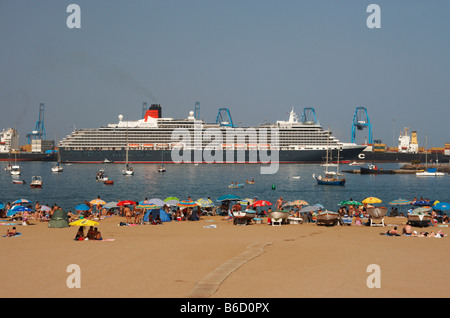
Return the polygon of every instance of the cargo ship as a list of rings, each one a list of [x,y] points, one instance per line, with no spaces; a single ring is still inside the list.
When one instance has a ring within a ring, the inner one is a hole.
[[[163,118],[161,105],[153,104],[146,110],[142,119],[131,121],[124,121],[121,114],[118,122],[94,129],[79,129],[62,139],[59,144],[61,162],[82,163],[124,163],[127,157],[129,163],[267,163],[270,156],[271,162],[286,163],[322,163],[328,149],[336,158],[339,152],[339,160],[354,160],[366,146],[351,143],[344,143],[335,138],[329,130],[324,130],[317,120],[313,108],[305,108],[301,120],[292,108],[288,120],[271,124],[267,123],[254,127],[236,127],[233,123],[228,109],[220,109],[215,123],[208,123],[198,119],[191,110],[185,119]]]
[[[387,145],[380,142],[371,145],[367,145],[366,149],[358,155],[358,161],[367,162],[376,162],[380,163],[385,162],[390,162],[409,163],[413,162],[420,163],[450,163],[450,143],[445,143],[444,147],[434,147],[427,149],[424,147],[419,147],[417,135],[417,132],[413,130],[409,136],[408,128],[404,128],[400,133],[398,141],[398,147],[387,147]]]

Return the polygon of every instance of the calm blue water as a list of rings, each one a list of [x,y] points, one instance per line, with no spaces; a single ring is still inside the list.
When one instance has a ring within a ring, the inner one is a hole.
[[[422,197],[446,202],[450,202],[450,176],[434,178],[420,178],[413,175],[380,175],[376,176],[353,174],[346,174],[347,181],[345,186],[317,186],[312,177],[313,173],[321,173],[323,169],[320,165],[300,164],[281,164],[277,173],[273,175],[260,175],[260,165],[252,164],[217,164],[213,165],[203,164],[196,166],[188,164],[168,164],[165,173],[157,173],[157,165],[149,164],[134,164],[135,176],[125,176],[121,174],[124,165],[112,164],[82,164],[64,165],[64,172],[57,174],[51,172],[52,163],[44,162],[22,162],[22,175],[18,178],[27,181],[26,185],[13,184],[11,174],[4,170],[6,163],[0,163],[0,202],[7,203],[23,197],[33,202],[52,205],[56,203],[68,210],[85,201],[89,201],[100,196],[105,202],[120,200],[142,200],[147,197],[164,199],[169,196],[175,196],[183,200],[189,196],[193,199],[208,197],[214,200],[224,194],[235,194],[242,197],[265,199],[274,203],[281,195],[284,200],[304,199],[311,204],[320,203],[330,210],[337,210],[337,203],[347,199],[362,200],[369,196],[375,196],[383,200],[383,205],[390,207],[388,202],[400,198],[409,199],[416,197]],[[95,180],[96,172],[102,167],[114,181],[114,185],[105,185]],[[29,184],[34,175],[42,176],[44,183],[43,189],[32,189]],[[229,189],[228,185],[232,182],[245,183],[246,179],[254,179],[256,183],[237,189]],[[398,169],[402,164],[378,164],[382,169]],[[347,165],[341,165],[341,170],[353,170]],[[295,179],[291,176],[300,176],[300,179]],[[275,191],[271,188],[275,184]]]

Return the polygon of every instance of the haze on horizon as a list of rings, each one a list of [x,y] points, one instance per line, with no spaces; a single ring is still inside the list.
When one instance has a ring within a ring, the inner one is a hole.
[[[95,128],[118,121],[117,116],[121,113],[127,121],[141,119],[143,102],[161,104],[164,117],[186,118],[196,102],[201,104],[200,115],[206,122],[215,122],[219,108],[229,107],[234,123],[245,127],[286,119],[293,106],[300,118],[304,107],[313,107],[319,121],[326,130],[329,126],[336,138],[350,143],[352,122],[356,107],[366,107],[373,127],[373,140],[381,140],[389,146],[396,146],[400,131],[405,127],[418,132],[419,146],[423,146],[426,134],[429,147],[443,147],[450,139],[448,124],[450,112],[450,43],[448,39],[450,28],[450,2],[445,0],[385,1],[360,1],[238,0],[216,1],[207,0],[63,1],[0,1],[0,111],[0,130],[15,126],[21,135],[21,145],[26,143],[26,134],[32,131],[38,118],[39,104],[45,103],[45,126],[47,139],[63,138],[75,128]],[[73,2],[81,7],[81,29],[69,29],[66,24],[67,6]],[[373,2],[381,7],[381,29],[368,29],[366,7]],[[358,132],[358,142],[363,142],[368,129]]]

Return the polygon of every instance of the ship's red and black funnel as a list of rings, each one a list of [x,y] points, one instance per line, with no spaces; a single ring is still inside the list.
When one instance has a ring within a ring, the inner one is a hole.
[[[144,117],[145,121],[147,121],[149,117],[154,118],[162,118],[161,114],[162,114],[161,110],[161,106],[158,104],[152,104],[148,110],[146,112]]]

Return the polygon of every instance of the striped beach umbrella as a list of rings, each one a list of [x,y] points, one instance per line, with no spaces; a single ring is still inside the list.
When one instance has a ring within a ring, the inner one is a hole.
[[[23,206],[17,205],[13,207],[7,212],[7,216],[9,217],[15,215],[16,213],[23,212],[29,212],[33,211],[29,208]]]
[[[396,199],[398,200],[394,200],[388,203],[391,205],[407,205],[412,203],[412,201],[404,199]]]
[[[14,204],[31,204],[31,201],[21,198],[23,199],[19,199],[11,203]]]
[[[137,208],[146,209],[155,209],[160,207],[160,206],[153,204],[140,204],[136,206]]]
[[[177,206],[186,208],[187,207],[194,207],[198,204],[191,199],[187,199],[185,200],[181,200],[177,205]]]

